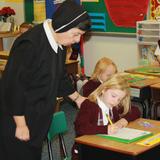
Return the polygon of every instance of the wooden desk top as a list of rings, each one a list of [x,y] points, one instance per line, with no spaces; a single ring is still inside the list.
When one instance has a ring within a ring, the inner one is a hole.
[[[151,88],[160,89],[160,83],[156,83],[156,84],[151,85]]]
[[[7,62],[7,60],[0,60],[0,72],[4,72],[3,71]]]
[[[5,50],[1,51],[0,52],[0,59],[8,59],[9,55],[9,51],[3,51]]]
[[[7,62],[7,60],[0,60],[0,71],[2,72],[4,69]],[[77,60],[68,60],[70,61],[66,61],[66,65],[68,66],[69,65],[76,64],[76,66],[79,61]],[[3,56],[7,54],[5,51],[0,51],[0,54],[2,54],[2,57]],[[76,71],[78,67],[79,66],[77,66]],[[72,69],[73,69],[73,68],[72,67]],[[77,71],[76,72],[77,74]],[[0,56],[1,56],[1,55],[0,55]]]
[[[160,144],[156,144],[152,146],[148,146],[148,147],[140,145],[137,144],[138,141],[128,144],[118,142],[107,139],[105,139],[101,137],[94,135],[85,135],[80,137],[79,137],[75,139],[76,142],[80,144],[88,145],[89,146],[98,148],[102,149],[109,150],[125,154],[130,155],[131,155],[135,156],[144,152],[156,146],[160,145]],[[126,127],[134,128],[142,130],[150,131],[154,133],[159,133],[160,131],[160,121],[158,121],[147,119],[140,118],[134,121],[135,122],[130,122],[128,126]],[[146,121],[153,125],[153,127],[148,128],[141,125],[144,121]]]
[[[20,32],[18,31],[14,32],[0,32],[0,38],[4,38],[13,37],[17,36]]]
[[[147,87],[154,84],[160,83],[160,77],[153,76],[149,76],[140,74],[135,74],[129,73],[131,74],[126,74],[127,78],[128,78],[128,82],[129,82],[131,88],[136,88],[141,89],[145,87]]]
[[[141,66],[134,68],[130,68],[132,69],[125,70],[125,72],[132,73],[136,73],[146,75],[155,76],[160,77],[160,66],[158,65],[152,65],[148,66]]]

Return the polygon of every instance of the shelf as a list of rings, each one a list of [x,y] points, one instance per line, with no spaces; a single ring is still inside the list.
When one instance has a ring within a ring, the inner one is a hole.
[[[144,21],[138,21],[136,27],[137,25],[137,30],[136,34],[137,38],[137,42],[138,50],[141,63],[142,62],[145,60],[145,61],[149,61],[147,62],[153,64],[155,61],[154,53],[157,46],[157,43],[160,38],[160,21],[150,20],[146,20]]]
[[[143,37],[146,38],[144,37],[149,38],[160,38],[160,36],[158,35],[137,35],[137,37]]]
[[[137,44],[140,45],[157,45],[157,42],[139,42],[138,40]]]
[[[148,29],[144,28],[140,28],[137,30],[146,31],[160,31],[160,28],[155,29],[151,28],[146,28]]]

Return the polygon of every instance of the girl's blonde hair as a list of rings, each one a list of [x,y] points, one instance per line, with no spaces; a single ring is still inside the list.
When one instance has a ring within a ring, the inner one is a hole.
[[[115,63],[110,59],[105,57],[104,57],[102,58],[97,62],[93,72],[93,74],[92,74],[90,79],[94,80],[98,80],[98,76],[103,72],[105,71],[108,66],[113,65],[114,68],[115,66],[115,70],[117,74],[117,67]]]
[[[130,108],[130,89],[127,79],[123,73],[117,73],[113,75],[112,75],[108,80],[103,83],[94,91],[89,95],[88,99],[93,102],[96,103],[97,103],[97,97],[100,97],[103,93],[109,89],[118,89],[123,91],[127,94],[126,95],[122,100],[118,106],[124,107],[123,108],[123,113],[120,115],[122,116],[129,112]]]

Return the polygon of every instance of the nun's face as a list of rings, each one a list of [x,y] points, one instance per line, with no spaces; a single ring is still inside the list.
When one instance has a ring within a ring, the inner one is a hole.
[[[82,36],[85,32],[77,28],[73,28],[65,32],[61,33],[56,33],[56,38],[58,43],[64,46],[66,46],[76,43],[78,43],[80,40],[81,34]]]

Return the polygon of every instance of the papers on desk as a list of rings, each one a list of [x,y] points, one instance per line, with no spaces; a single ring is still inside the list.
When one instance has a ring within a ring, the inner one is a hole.
[[[151,146],[157,144],[159,144],[160,142],[160,133],[158,133],[145,139],[137,143],[137,144],[145,146]]]
[[[124,143],[129,143],[140,140],[141,139],[145,138],[152,135],[152,133],[148,131],[141,130],[130,128],[124,128],[120,129],[117,133],[111,135],[103,134],[97,134],[98,136],[108,139]]]

